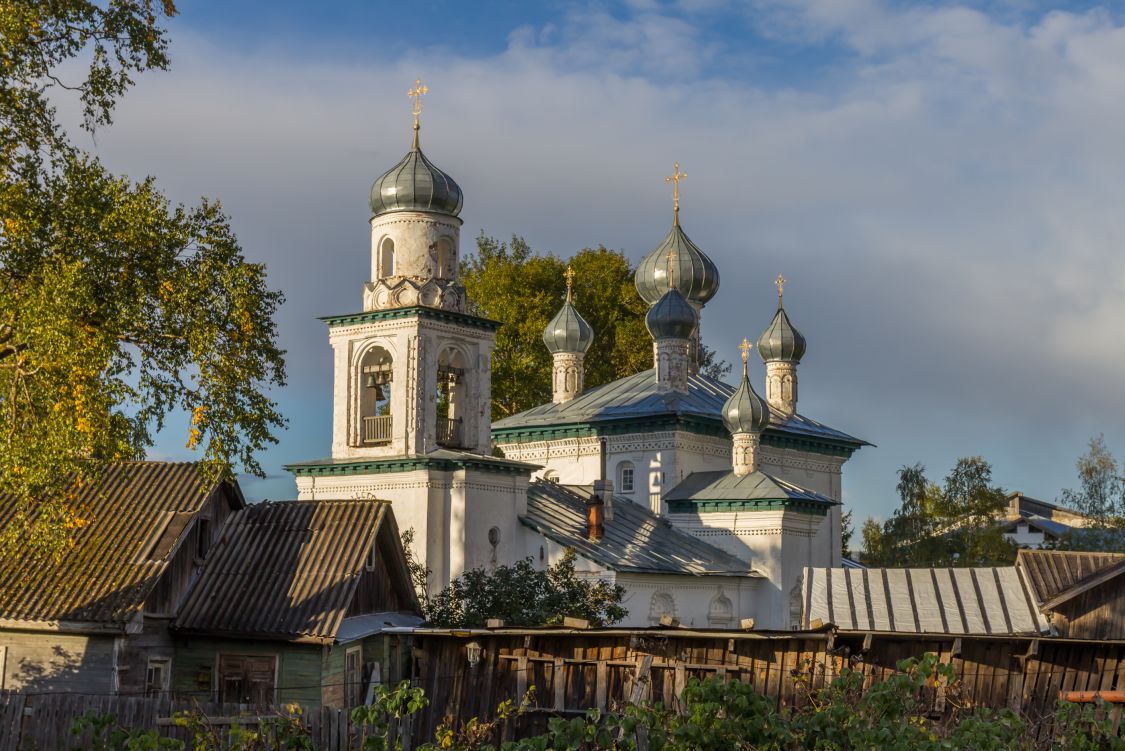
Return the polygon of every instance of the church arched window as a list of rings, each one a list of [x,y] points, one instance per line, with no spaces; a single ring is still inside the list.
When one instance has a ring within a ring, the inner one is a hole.
[[[382,278],[393,276],[395,272],[395,245],[392,238],[387,237],[382,240],[379,249],[379,276]]]
[[[633,463],[628,461],[623,461],[618,464],[617,471],[618,476],[617,483],[620,492],[630,494],[634,492],[635,482],[635,468]]]
[[[360,418],[359,443],[363,445],[383,445],[391,442],[392,421],[391,408],[391,398],[393,367],[391,355],[381,347],[372,347],[361,360],[359,376],[359,414]]]
[[[650,613],[649,617],[651,625],[657,625],[660,621],[661,617],[667,615],[671,617],[675,617],[675,601],[671,594],[664,592],[657,592],[652,597],[650,603]]]

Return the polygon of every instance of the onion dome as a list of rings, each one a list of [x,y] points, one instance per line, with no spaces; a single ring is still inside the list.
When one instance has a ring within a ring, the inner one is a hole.
[[[698,304],[704,304],[714,297],[719,287],[719,272],[714,262],[695,245],[681,228],[677,220],[663,241],[639,263],[635,273],[635,286],[641,298],[651,306],[670,288],[668,270],[670,264],[674,269],[675,285],[684,298]]]
[[[792,325],[784,309],[782,296],[785,279],[779,276],[776,282],[779,290],[779,302],[777,311],[771,323],[758,340],[759,355],[764,362],[777,361],[799,363],[806,350],[806,341],[802,334]]]
[[[572,304],[572,294],[573,272],[569,266],[566,273],[567,283],[567,292],[566,299],[562,307],[543,332],[543,340],[550,353],[585,353],[592,344],[594,337],[593,329],[581,316]]]
[[[401,161],[375,181],[370,191],[369,204],[374,215],[403,210],[432,211],[457,216],[463,205],[463,193],[454,180],[435,165],[421,152],[416,135],[412,148]]]
[[[748,377],[747,360],[750,348],[749,341],[744,339],[742,347],[744,368],[742,380],[738,387],[723,405],[722,416],[724,423],[731,433],[759,433],[769,425],[770,413],[767,402],[754,391]]]
[[[651,306],[646,316],[646,327],[654,339],[669,338],[689,339],[698,324],[698,314],[695,309],[675,287],[663,294],[655,304]]]

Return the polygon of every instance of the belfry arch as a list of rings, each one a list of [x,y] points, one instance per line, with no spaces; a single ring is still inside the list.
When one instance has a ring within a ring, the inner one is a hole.
[[[367,350],[361,359],[357,375],[358,391],[358,444],[364,446],[374,446],[390,444],[392,438],[393,422],[393,358],[387,350],[379,346],[374,346]]]

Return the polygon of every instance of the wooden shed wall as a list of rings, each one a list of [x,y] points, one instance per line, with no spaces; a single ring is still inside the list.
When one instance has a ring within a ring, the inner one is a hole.
[[[21,690],[40,692],[79,692],[108,694],[113,691],[114,671],[114,636],[75,635],[52,632],[0,631],[0,689]]]
[[[214,701],[217,664],[219,655],[275,656],[277,660],[277,700],[279,704],[296,702],[309,706],[320,705],[322,692],[323,647],[313,644],[296,644],[258,640],[239,640],[216,637],[196,637],[176,640],[172,671],[171,689],[175,696],[197,698],[202,701]]]
[[[1058,631],[1059,636],[1073,638],[1096,639],[1125,639],[1125,577],[1117,577],[1064,603],[1050,615],[1050,622]]]

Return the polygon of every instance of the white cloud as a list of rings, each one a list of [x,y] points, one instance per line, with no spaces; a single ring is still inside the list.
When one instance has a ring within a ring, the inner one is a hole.
[[[1088,434],[1103,430],[1125,451],[1125,403],[1116,386],[1125,364],[1119,328],[1125,309],[1124,141],[1119,134],[1125,115],[1125,30],[1106,13],[1050,13],[1025,26],[961,7],[889,8],[869,0],[754,4],[751,23],[794,46],[827,40],[846,49],[821,77],[795,84],[757,84],[723,62],[743,53],[709,36],[701,18],[719,12],[716,3],[685,3],[674,13],[646,3],[615,14],[593,7],[572,11],[548,27],[516,30],[502,55],[473,59],[421,50],[403,60],[312,63],[296,49],[243,54],[180,32],[171,74],[146,76],[98,145],[112,166],[137,175],[153,171],[177,198],[222,197],[251,256],[265,259],[290,298],[282,322],[295,379],[284,398],[294,422],[276,463],[327,451],[328,350],[315,316],[357,307],[366,266],[365,195],[371,179],[398,159],[410,139],[406,86],[419,74],[432,86],[424,114],[423,147],[466,189],[465,235],[523,233],[536,248],[564,253],[597,242],[623,248],[636,260],[662,238],[670,217],[663,177],[677,158],[691,176],[685,186],[684,226],[723,270],[723,288],[704,318],[707,338],[724,352],[766,325],[774,302],[769,280],[784,270],[791,314],[811,342],[802,372],[802,399],[809,413],[881,444],[849,465],[848,490],[864,511],[885,511],[896,466],[922,459],[941,470],[960,455],[979,452],[997,461],[998,480],[1049,496],[1070,480],[1072,460]]]

